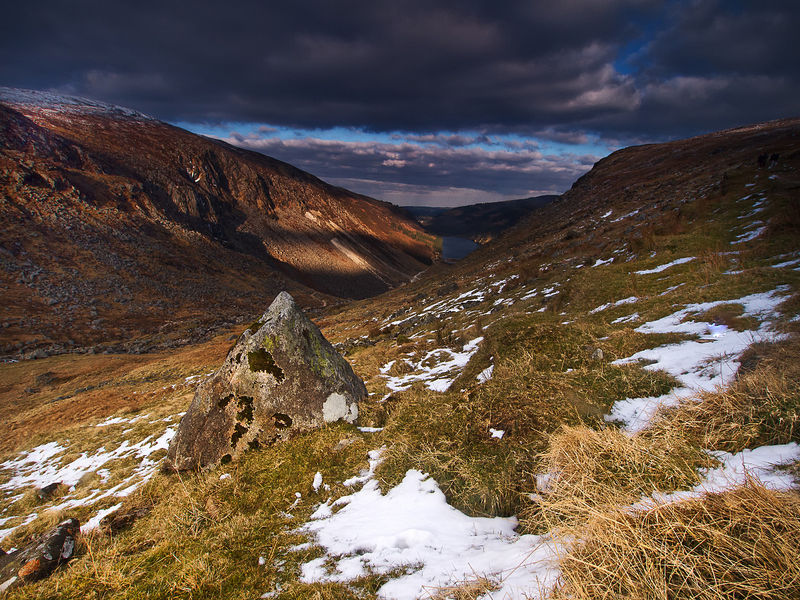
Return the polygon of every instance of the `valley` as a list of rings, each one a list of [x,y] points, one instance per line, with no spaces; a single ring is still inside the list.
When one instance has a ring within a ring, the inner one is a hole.
[[[798,594],[798,478],[800,471],[800,202],[800,120],[785,120],[614,152],[566,191],[455,264],[432,262],[434,237],[383,205],[305,180],[303,213],[271,190],[277,221],[235,222],[250,211],[244,197],[230,200],[233,221],[203,212],[200,193],[168,209],[122,193],[117,213],[98,200],[82,208],[83,236],[103,231],[103,245],[84,248],[62,223],[53,237],[47,210],[12,202],[18,251],[3,241],[6,345],[26,335],[32,314],[53,340],[73,336],[77,345],[109,345],[108,353],[75,353],[0,364],[0,413],[6,432],[0,443],[0,546],[9,551],[72,515],[83,525],[77,557],[47,580],[8,590],[12,598],[558,598],[786,598]],[[295,295],[368,387],[356,425],[338,423],[245,454],[241,460],[209,471],[169,476],[158,465],[198,385],[213,374],[248,323],[283,287]],[[35,197],[35,172],[71,214],[86,186],[57,183],[75,171],[19,144],[3,153],[5,185]],[[72,318],[38,298],[76,268],[98,302],[78,302]],[[40,144],[57,144],[41,123],[65,137],[76,126],[47,111],[6,121],[4,136],[16,126],[41,134]],[[146,342],[136,354],[109,340],[154,335],[168,318],[183,339],[174,345]],[[346,240],[330,270],[319,265],[319,247],[294,251],[300,230],[305,240]],[[99,247],[132,259],[108,282]],[[91,310],[120,329],[80,331]],[[109,514],[136,515],[128,526],[111,532],[100,520]],[[185,139],[185,161],[204,156],[210,142]],[[12,152],[32,154],[24,177],[8,166]],[[260,257],[241,230],[268,242],[272,264]],[[136,177],[92,170],[93,186]],[[43,261],[53,240],[74,258]],[[181,259],[154,258],[153,239],[167,252],[182,247]],[[344,209],[368,223],[340,225]],[[286,187],[288,166],[268,165]],[[204,161],[194,177],[219,174]],[[44,499],[36,491],[53,482],[61,484]],[[151,277],[158,295],[135,286]],[[200,231],[199,223],[219,223],[219,233]],[[109,214],[131,226],[107,228]],[[214,148],[215,160],[240,150]],[[142,257],[134,249],[146,238],[151,245]],[[131,231],[132,239],[117,243],[119,231]],[[131,290],[128,303],[109,296]],[[188,322],[203,336],[185,337]],[[156,214],[163,230],[150,232]],[[81,112],[76,123],[96,119]],[[129,127],[113,119],[105,127]]]

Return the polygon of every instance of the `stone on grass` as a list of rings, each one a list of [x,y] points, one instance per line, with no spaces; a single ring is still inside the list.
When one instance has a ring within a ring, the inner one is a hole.
[[[120,509],[102,518],[99,524],[99,528],[101,532],[107,535],[115,535],[133,525],[135,521],[148,515],[151,511],[150,507],[144,506],[142,507],[136,507],[128,509]]]
[[[165,462],[166,470],[209,468],[238,459],[245,450],[271,444],[299,432],[311,430],[339,420],[354,423],[358,415],[358,402],[367,396],[365,384],[298,307],[288,293],[282,291],[258,321],[242,334],[215,375],[200,386],[170,445]]]
[[[54,482],[37,489],[36,492],[38,499],[44,502],[48,501],[54,497],[59,492],[67,488],[59,482]]]
[[[61,523],[51,531],[22,549],[0,556],[0,593],[11,587],[15,587],[27,582],[40,580],[50,575],[56,568],[70,560],[74,555],[76,540],[80,532],[80,525],[78,519],[70,518]]]

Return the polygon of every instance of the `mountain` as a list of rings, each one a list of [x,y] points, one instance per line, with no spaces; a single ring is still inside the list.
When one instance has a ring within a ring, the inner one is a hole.
[[[515,224],[532,212],[559,198],[555,194],[521,199],[477,204],[452,208],[438,207],[422,207],[408,206],[404,207],[426,230],[439,236],[451,236],[468,238],[479,243],[485,243],[498,236],[501,232]]]
[[[76,558],[48,578],[9,591],[9,598],[86,598],[101,592],[107,598],[229,598],[243,595],[282,598],[416,598],[427,597],[576,599],[669,597],[677,600],[800,597],[800,301],[800,119],[771,122],[668,143],[626,148],[602,160],[563,195],[454,265],[436,263],[404,286],[316,311],[315,321],[368,387],[355,425],[340,423],[247,451],[236,464],[178,477],[159,473],[159,465],[195,392],[207,388],[244,326],[233,326],[208,341],[145,355],[72,355],[0,364],[0,452],[0,504],[2,549],[21,548],[67,516],[79,519],[88,541],[76,545]],[[249,420],[244,400],[236,417]],[[292,414],[273,415],[290,425]]]
[[[509,229],[492,246],[481,249],[460,266],[472,273],[482,272],[486,263],[505,255],[527,272],[555,268],[559,265],[594,263],[597,259],[609,260],[624,252],[635,255],[650,247],[659,236],[686,228],[687,223],[705,210],[710,211],[716,202],[727,197],[741,172],[767,180],[767,185],[775,185],[775,170],[784,165],[784,182],[793,190],[799,155],[800,119],[785,119],[722,131],[672,142],[634,146],[619,150],[597,162],[590,172],[579,178],[566,193]],[[774,229],[782,235],[794,231],[800,221],[797,202],[791,202],[781,219],[775,219]]]
[[[408,279],[430,264],[434,256],[433,238],[395,206],[330,185],[286,163],[179,129],[131,110],[78,98],[5,88],[0,90],[0,217],[3,223],[0,257],[3,313],[0,317],[0,353],[22,349],[85,346],[106,342],[113,347],[130,347],[133,339],[149,333],[149,345],[174,336],[175,328],[196,333],[212,325],[260,313],[264,301],[283,289],[291,291],[303,306],[321,306],[342,298],[361,298],[379,293]]]

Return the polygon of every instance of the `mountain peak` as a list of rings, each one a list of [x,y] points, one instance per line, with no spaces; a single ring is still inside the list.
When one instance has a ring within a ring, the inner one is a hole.
[[[0,86],[0,102],[15,107],[37,112],[46,112],[65,115],[70,114],[89,114],[146,121],[157,121],[153,117],[126,107],[110,104],[82,97],[53,92],[13,88]]]

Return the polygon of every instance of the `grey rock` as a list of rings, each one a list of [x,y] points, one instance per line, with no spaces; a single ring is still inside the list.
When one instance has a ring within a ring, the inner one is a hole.
[[[245,450],[284,440],[296,433],[321,427],[328,423],[341,420],[352,423],[358,418],[358,402],[367,396],[365,384],[298,307],[288,293],[282,291],[258,321],[243,333],[213,377],[201,384],[170,445],[165,462],[165,470],[209,468],[238,459]]]
[[[603,360],[604,356],[603,350],[600,348],[596,348],[592,353],[591,358],[592,360],[599,361]]]
[[[16,587],[24,583],[42,579],[50,575],[56,568],[70,560],[74,555],[76,540],[80,532],[80,522],[73,517],[64,521],[38,540],[19,550],[0,556],[0,590],[4,591],[12,587]]]
[[[135,508],[119,510],[103,518],[100,522],[99,527],[102,533],[109,535],[114,535],[125,529],[129,528],[135,521],[148,515],[151,511],[151,507],[137,507]]]
[[[34,382],[37,387],[40,386],[49,385],[55,381],[56,377],[55,373],[51,371],[46,371],[35,376]]]

